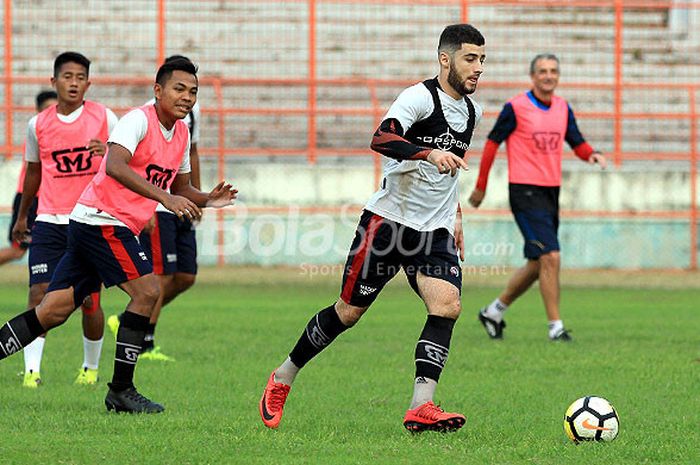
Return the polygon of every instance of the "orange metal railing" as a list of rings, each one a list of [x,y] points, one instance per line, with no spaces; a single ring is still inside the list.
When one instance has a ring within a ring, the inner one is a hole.
[[[12,153],[11,149],[13,137],[13,96],[12,91],[13,87],[12,56],[12,0],[4,0],[3,16],[4,20],[4,51],[3,55],[4,67],[4,88],[5,99],[3,111],[5,115],[5,128],[6,140],[4,152],[6,157],[11,157]]]
[[[576,112],[579,119],[604,119],[612,122],[612,160],[618,167],[628,160],[680,160],[688,162],[690,177],[690,208],[686,211],[615,213],[615,217],[629,215],[659,218],[687,218],[689,225],[690,267],[697,270],[698,240],[697,188],[698,174],[699,115],[697,95],[700,91],[700,83],[626,82],[624,78],[624,14],[631,9],[699,8],[698,3],[673,1],[597,0],[579,1],[491,0],[383,0],[381,4],[458,6],[460,21],[469,22],[472,9],[485,6],[508,5],[523,7],[553,7],[605,9],[614,13],[614,77],[611,83],[568,82],[561,87],[574,89],[609,90],[614,94],[612,112]],[[373,156],[375,185],[381,174],[381,159],[364,148],[322,148],[318,143],[317,117],[328,115],[358,115],[371,117],[376,126],[385,110],[377,91],[383,87],[401,88],[413,83],[402,79],[324,78],[318,76],[318,6],[322,4],[376,4],[381,2],[370,0],[296,0],[287,3],[306,4],[307,48],[306,76],[280,79],[245,77],[216,77],[202,79],[201,86],[211,86],[215,97],[214,102],[203,102],[203,113],[216,116],[217,126],[215,144],[205,144],[199,150],[203,156],[216,157],[219,178],[225,178],[226,159],[244,154],[248,156],[297,156],[301,150],[281,147],[261,149],[257,147],[226,144],[226,135],[230,132],[226,122],[226,115],[305,115],[307,119],[305,154],[309,163],[314,164],[322,156]],[[21,149],[14,130],[15,113],[32,114],[33,108],[14,104],[14,86],[22,84],[46,84],[46,77],[20,75],[13,72],[13,0],[3,0],[3,64],[4,102],[0,108],[5,117],[5,142],[0,151],[6,158],[18,153]],[[661,151],[654,153],[623,152],[624,122],[644,119],[667,119],[689,121],[689,151]],[[224,99],[225,88],[258,85],[302,87],[307,90],[306,105],[292,108],[265,108],[253,106],[233,106]],[[687,94],[688,111],[671,113],[655,112],[625,112],[623,106],[624,91],[651,88],[682,90]],[[353,107],[318,107],[318,86],[353,86],[367,89],[369,99]],[[154,63],[160,63],[167,54],[168,0],[156,0]],[[97,83],[116,86],[150,85],[151,77],[100,77],[92,79]],[[521,88],[528,85],[521,81],[484,83],[479,88]],[[610,212],[568,212],[569,215],[610,216]],[[219,235],[219,263],[223,263],[223,236]],[[216,217],[221,225],[225,215],[220,211]],[[494,113],[486,112],[485,117],[495,117]],[[128,108],[114,108],[118,113]]]

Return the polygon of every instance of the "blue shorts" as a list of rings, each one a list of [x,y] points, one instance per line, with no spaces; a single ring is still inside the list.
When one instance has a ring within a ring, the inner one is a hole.
[[[122,226],[102,226],[88,225],[71,220],[68,226],[68,248],[57,266],[47,291],[74,288],[75,302],[82,302],[86,296],[99,290],[101,283],[109,287],[133,280],[145,275],[152,273],[152,267],[133,232]]]
[[[375,300],[381,290],[402,268],[412,288],[418,294],[417,277],[418,273],[444,280],[454,285],[461,293],[462,276],[455,239],[449,231],[442,229],[426,232],[418,231],[365,210],[362,215],[345,265],[341,293],[341,299],[352,306],[367,307]]]
[[[13,201],[11,222],[9,223],[8,240],[12,245],[14,247],[25,249],[29,248],[29,243],[19,243],[13,240],[12,234],[12,230],[17,219],[22,195],[21,193],[17,193]],[[38,197],[35,198],[28,211],[27,226],[30,231],[31,231],[36,217],[38,204]]]
[[[560,247],[558,239],[559,213],[559,187],[540,186],[520,184],[509,184],[509,196],[512,213],[525,241],[524,248],[524,256],[528,259],[536,260],[544,254],[554,251],[559,251]]]
[[[178,272],[192,274],[197,274],[197,249],[195,229],[191,221],[187,219],[181,221],[176,215],[165,212],[156,212],[155,226],[151,232],[142,232],[139,237],[140,242],[153,266],[154,273],[158,275],[170,275]]]
[[[32,240],[29,249],[28,265],[29,273],[29,284],[31,285],[50,282],[56,267],[66,251],[68,242],[67,237],[68,225],[56,224],[40,221],[35,222],[31,231]]]

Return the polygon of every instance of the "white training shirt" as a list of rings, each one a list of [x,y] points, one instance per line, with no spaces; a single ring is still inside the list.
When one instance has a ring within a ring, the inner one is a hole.
[[[36,130],[36,124],[38,115],[34,115],[29,121],[27,131],[25,149],[25,158],[26,162],[39,163],[40,159],[38,141]],[[67,225],[69,221],[69,214],[44,214],[37,215],[36,221],[41,221],[49,223]],[[68,115],[57,113],[58,119],[65,123],[71,123],[77,120],[83,112],[84,105],[81,106]],[[118,117],[107,107],[106,112],[108,128],[108,133],[111,134],[118,121]]]
[[[458,184],[459,170],[453,178],[448,174],[440,174],[435,166],[424,160],[408,160],[400,161],[384,156],[384,176],[385,188],[380,187],[368,201],[365,208],[378,215],[419,231],[431,231],[444,228],[453,233],[455,224],[458,201]],[[400,121],[405,135],[416,122],[429,118],[434,109],[433,99],[427,87],[421,82],[402,91],[384,116],[384,120],[392,118]],[[469,110],[464,98],[456,100],[438,88],[437,91],[445,118],[451,130],[462,132],[466,130],[469,116]],[[478,124],[483,114],[481,106],[472,100],[475,111],[475,128]]]

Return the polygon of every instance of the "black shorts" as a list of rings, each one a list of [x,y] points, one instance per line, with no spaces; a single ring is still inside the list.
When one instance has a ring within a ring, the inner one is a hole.
[[[32,229],[32,241],[29,248],[28,266],[29,272],[29,285],[44,283],[49,283],[58,264],[66,252],[68,245],[68,225],[50,223],[43,221],[36,221]]]
[[[512,212],[525,241],[524,250],[524,256],[529,259],[537,259],[542,255],[549,252],[561,250],[558,239],[559,213],[559,187],[540,186],[521,184],[509,184],[509,197]]]
[[[29,243],[19,243],[13,240],[12,235],[12,229],[17,219],[21,200],[22,193],[17,193],[13,201],[12,212],[12,218],[9,227],[8,240],[12,245],[14,247],[25,249],[29,247]],[[28,214],[27,227],[31,232],[37,213],[38,197],[35,197],[33,202],[30,207]]]
[[[154,273],[158,275],[171,275],[177,272],[197,275],[197,248],[194,224],[188,219],[181,219],[172,213],[164,212],[156,212],[156,219],[154,227],[151,232],[141,232],[139,240],[153,266]]]
[[[367,307],[374,301],[384,286],[403,268],[413,289],[418,293],[416,278],[419,272],[427,276],[442,279],[451,283],[461,292],[461,281],[462,275],[458,259],[458,252],[453,235],[446,229],[425,232],[421,232],[387,219],[366,210],[361,216],[352,246],[345,265],[341,293],[341,299],[352,306]]]

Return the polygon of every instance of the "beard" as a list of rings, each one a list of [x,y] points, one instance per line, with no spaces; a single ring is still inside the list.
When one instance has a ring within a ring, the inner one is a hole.
[[[447,79],[448,83],[454,90],[462,96],[466,96],[475,92],[476,88],[472,89],[467,88],[464,81],[458,73],[454,68],[452,64],[450,64],[450,68]]]

